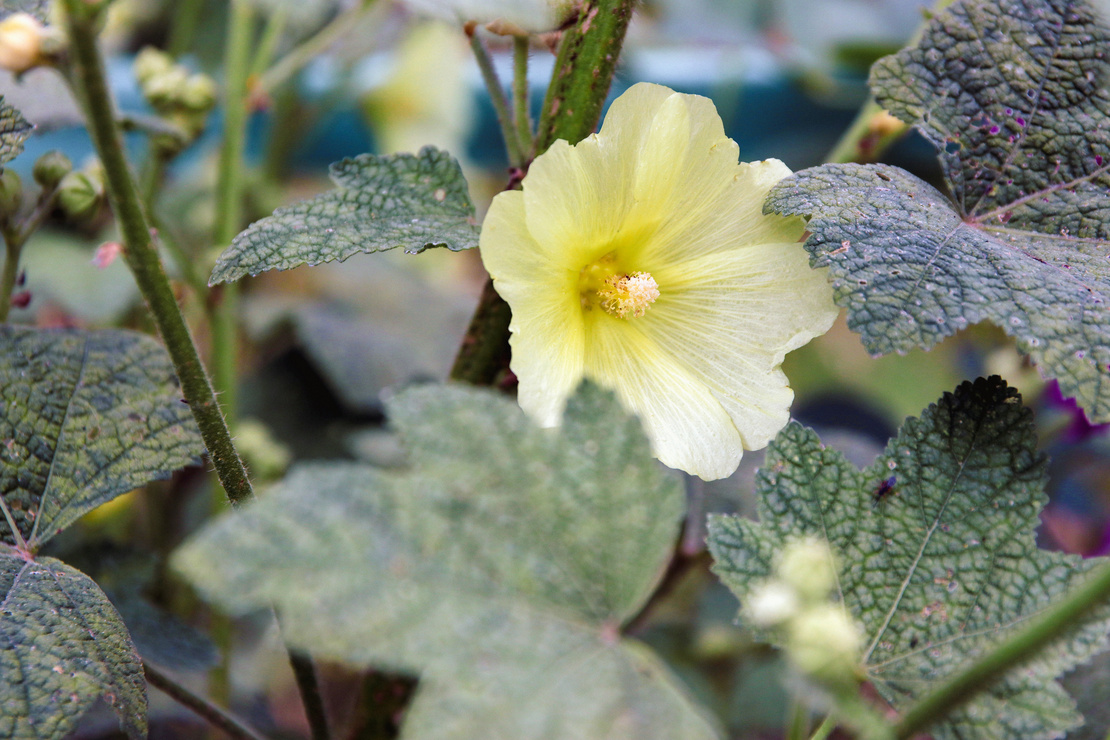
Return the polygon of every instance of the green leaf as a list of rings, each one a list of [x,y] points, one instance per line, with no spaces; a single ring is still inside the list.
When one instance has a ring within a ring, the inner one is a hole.
[[[0,94],[0,170],[4,164],[18,156],[23,150],[23,144],[34,127],[21,114],[17,109],[5,102],[3,96]]]
[[[67,737],[87,709],[99,698],[103,698],[117,714],[122,728],[130,738],[146,738],[146,686],[141,663],[122,620],[98,586],[82,573],[52,558],[31,560],[0,547],[0,705],[0,736],[17,740],[41,740]]]
[[[329,175],[338,188],[306,201],[275,210],[274,214],[251,225],[234,239],[232,245],[219,257],[209,284],[233,281],[271,269],[290,269],[304,264],[313,265],[345,259],[360,252],[373,253],[401,247],[413,255],[436,245],[457,251],[477,246],[479,230],[475,223],[475,215],[459,165],[448,153],[427,146],[418,153],[383,156],[365,154],[333,164]]]
[[[22,327],[0,326],[0,497],[31,551],[93,508],[150,481],[165,478],[176,469],[198,462],[203,445],[189,410],[183,401],[165,348],[147,336],[125,331],[38,330]],[[0,525],[3,543],[17,543],[9,525]]]
[[[50,0],[4,0],[0,5],[0,19],[12,14],[20,12],[27,13],[33,16],[43,23],[47,23],[49,19],[49,10]]]
[[[969,324],[989,320],[1009,333],[1047,376],[1058,378],[1065,394],[1075,397],[1094,421],[1110,421],[1110,226],[1110,94],[1104,86],[1110,72],[1110,33],[1085,3],[1061,0],[958,1],[928,24],[919,44],[875,64],[871,85],[880,103],[936,144],[953,202],[925,183],[895,168],[828,165],[801,172],[774,188],[765,207],[774,212],[810,216],[808,249],[815,267],[829,267],[837,304],[847,307],[849,324],[872,353],[905,352],[914,347],[930,347]]]
[[[714,738],[712,723],[692,704],[676,680],[643,645],[620,637],[619,627],[640,610],[668,562],[684,509],[680,483],[654,462],[638,421],[621,410],[613,395],[587,383],[569,403],[561,429],[538,429],[512,401],[490,392],[458,387],[425,387],[409,390],[388,402],[390,417],[410,450],[411,470],[393,476],[366,466],[333,463],[300,467],[260,502],[207,528],[175,555],[176,566],[209,598],[237,613],[275,603],[287,639],[319,656],[422,672],[421,688],[407,720],[406,738],[542,737],[625,738]]]
[[[1035,541],[1039,510],[1044,506],[1045,459],[1036,452],[1032,415],[1015,392],[996,377],[965,383],[905,425],[874,464],[861,472],[837,452],[824,447],[813,432],[792,422],[771,445],[756,482],[761,499],[758,523],[737,517],[711,518],[709,543],[717,572],[743,603],[754,585],[771,574],[774,558],[787,542],[806,535],[825,538],[839,557],[838,595],[868,637],[863,663],[867,678],[894,709],[903,710],[939,682],[975,660],[1077,584],[1098,560],[1038,550]],[[1077,629],[958,710],[930,731],[936,739],[1053,738],[1081,722],[1073,702],[1054,678],[1106,647],[1108,621],[1105,610],[1098,620]]]

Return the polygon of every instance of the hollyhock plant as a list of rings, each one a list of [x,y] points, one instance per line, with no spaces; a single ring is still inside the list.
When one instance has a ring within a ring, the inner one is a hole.
[[[567,398],[585,377],[610,388],[641,417],[661,462],[707,479],[723,478],[735,470],[745,449],[760,449],[786,424],[793,394],[780,367],[785,354],[827,331],[838,313],[823,270],[812,270],[799,242],[805,229],[801,219],[762,214],[762,203],[770,187],[791,172],[781,161],[738,163],[738,145],[724,135],[722,122],[710,100],[641,82],[614,102],[600,132],[573,146],[560,140],[533,162],[520,190],[497,195],[485,220],[480,241],[482,257],[496,288],[512,309],[512,369],[519,379],[519,404],[543,425],[556,425]]]

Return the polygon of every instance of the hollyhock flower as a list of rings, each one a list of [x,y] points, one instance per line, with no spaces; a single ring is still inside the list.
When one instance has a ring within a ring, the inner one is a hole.
[[[812,270],[799,242],[805,227],[800,219],[761,214],[768,189],[790,172],[777,160],[738,164],[738,146],[727,137],[711,100],[641,82],[613,103],[600,132],[573,146],[559,140],[533,162],[520,190],[498,194],[487,214],[480,239],[481,255],[498,291],[511,307],[512,368],[519,379],[519,404],[543,425],[557,424],[567,398],[585,377],[610,388],[640,417],[661,462],[711,480],[734,472],[744,449],[760,449],[786,424],[793,395],[780,366],[785,354],[828,330],[837,313],[823,270]]]

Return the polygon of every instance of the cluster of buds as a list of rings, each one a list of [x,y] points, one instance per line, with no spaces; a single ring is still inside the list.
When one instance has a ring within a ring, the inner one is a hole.
[[[53,64],[65,47],[65,39],[60,30],[50,26],[45,26],[29,13],[12,13],[0,21],[0,67],[19,76],[36,67]]]
[[[99,213],[106,196],[106,183],[103,168],[98,160],[92,160],[80,170],[71,171],[63,176],[57,186],[57,206],[67,218],[75,222],[89,222]]]
[[[166,53],[148,46],[136,56],[133,69],[145,99],[159,116],[182,132],[183,137],[156,136],[156,142],[171,153],[176,153],[193,141],[203,130],[208,113],[214,108],[217,98],[217,88],[213,79],[202,73],[192,73],[185,67],[177,63]]]
[[[70,160],[59,151],[53,150],[42,155],[33,166],[33,177],[43,190],[39,198],[48,198],[56,189],[60,190],[61,184],[72,168]],[[2,169],[0,173],[0,226],[17,222],[24,203],[24,194],[22,181],[19,175],[12,169]]]
[[[861,632],[843,606],[832,599],[836,586],[836,568],[834,556],[826,543],[816,539],[808,538],[793,542],[784,549],[774,568],[773,576],[754,588],[746,601],[745,614],[752,624],[770,631],[781,643],[794,666],[805,675],[832,690],[854,688],[858,682],[858,670],[861,653]]]

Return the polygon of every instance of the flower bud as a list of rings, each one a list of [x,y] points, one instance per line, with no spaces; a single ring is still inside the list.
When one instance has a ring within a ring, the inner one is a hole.
[[[68,173],[61,181],[58,186],[58,206],[67,217],[76,221],[83,221],[92,218],[98,210],[103,199],[104,190],[102,177],[98,177],[99,173],[82,170]]]
[[[860,631],[841,605],[827,603],[810,607],[788,623],[785,644],[786,653],[800,671],[830,686],[842,686],[856,681],[860,658],[861,642]]]
[[[768,580],[754,588],[745,601],[745,612],[752,624],[762,628],[770,628],[783,624],[799,613],[801,603],[797,593],[790,585],[778,580]]]
[[[144,47],[136,57],[132,66],[133,73],[143,88],[155,77],[164,74],[174,67],[174,61],[168,54],[154,47]]]
[[[0,21],[0,68],[19,74],[47,62],[43,51],[43,41],[46,35],[46,29],[36,18],[26,13],[15,13]]]
[[[22,202],[22,186],[20,176],[12,169],[2,169],[0,173],[0,221],[5,221],[19,210]]]
[[[824,542],[815,538],[806,538],[792,543],[785,548],[775,570],[777,576],[796,591],[804,602],[817,602],[826,600],[836,585],[836,573],[833,553]]]
[[[153,107],[161,113],[178,105],[180,91],[188,81],[188,71],[183,67],[175,65],[164,71],[149,78],[143,85],[143,94]]]
[[[215,82],[208,76],[200,73],[189,76],[180,90],[178,100],[180,105],[188,111],[198,113],[206,113],[212,109],[216,103],[217,89]]]
[[[69,158],[62,152],[55,150],[51,150],[40,157],[34,164],[32,173],[36,182],[45,189],[50,190],[55,188],[72,169],[72,164]]]

